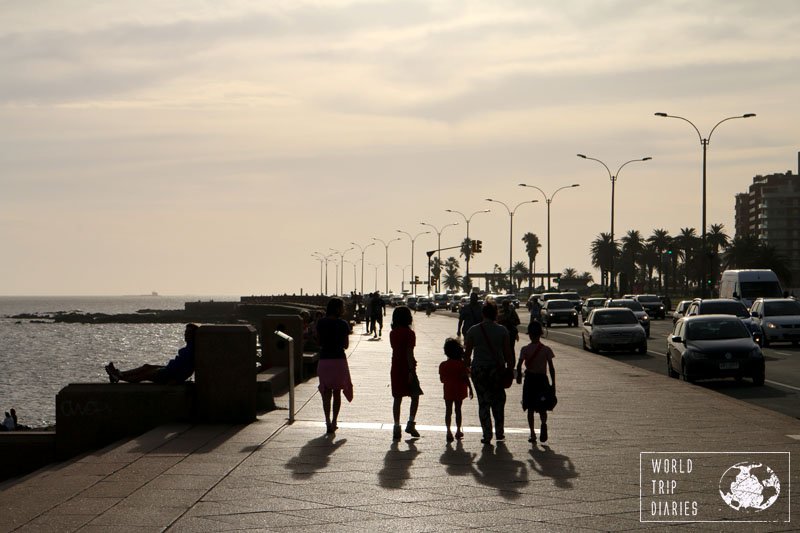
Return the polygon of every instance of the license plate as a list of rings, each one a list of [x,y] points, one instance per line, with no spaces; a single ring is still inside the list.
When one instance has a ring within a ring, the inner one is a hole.
[[[739,363],[737,362],[723,362],[719,364],[719,368],[722,370],[726,370],[737,369],[739,368]]]

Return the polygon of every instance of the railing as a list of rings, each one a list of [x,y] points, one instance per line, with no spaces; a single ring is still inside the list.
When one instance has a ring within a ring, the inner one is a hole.
[[[295,408],[295,380],[294,373],[295,375],[294,362],[294,339],[283,332],[275,330],[274,334],[288,343],[288,357],[289,379],[289,416],[288,420],[290,424],[294,422]]]

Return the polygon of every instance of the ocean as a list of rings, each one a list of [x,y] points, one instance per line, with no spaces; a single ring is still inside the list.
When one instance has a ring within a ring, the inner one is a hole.
[[[103,366],[108,361],[114,361],[118,368],[125,369],[146,363],[163,364],[183,346],[183,324],[102,324],[98,325],[42,323],[32,320],[19,320],[8,317],[24,313],[52,313],[60,311],[76,311],[111,314],[136,312],[141,309],[183,309],[186,301],[238,301],[240,297],[224,296],[112,296],[106,297],[0,297],[0,414],[12,408],[16,410],[20,423],[33,427],[44,427],[55,424],[55,396],[60,389],[70,383],[108,382]]]

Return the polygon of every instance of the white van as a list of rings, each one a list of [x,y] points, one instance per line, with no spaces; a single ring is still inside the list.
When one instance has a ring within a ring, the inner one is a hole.
[[[756,298],[780,298],[784,296],[777,276],[773,271],[765,269],[752,269],[750,270],[725,270],[721,276],[719,294],[720,298],[731,298],[739,300],[749,309]]]

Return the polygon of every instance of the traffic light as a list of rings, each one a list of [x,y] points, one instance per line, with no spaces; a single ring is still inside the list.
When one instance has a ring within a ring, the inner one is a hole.
[[[475,240],[471,240],[471,252],[474,253],[472,254],[477,253],[477,241]]]
[[[413,283],[416,284],[414,285],[419,284],[419,276],[414,275],[414,279]]]
[[[475,241],[476,244],[475,249],[475,253],[481,253],[482,251],[482,241],[480,240]]]
[[[554,278],[555,283],[559,284],[561,279],[560,275],[559,275]]]

